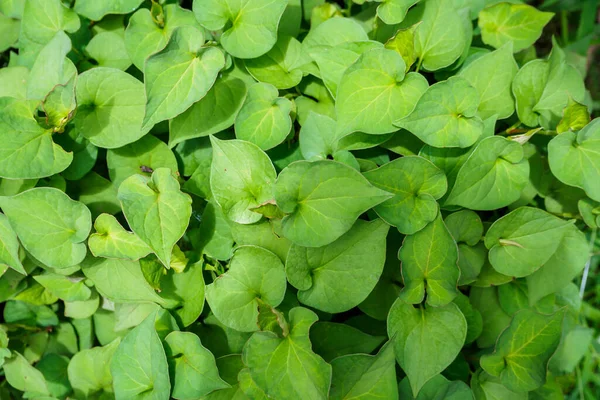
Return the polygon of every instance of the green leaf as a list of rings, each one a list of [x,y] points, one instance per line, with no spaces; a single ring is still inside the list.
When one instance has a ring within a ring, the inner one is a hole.
[[[129,74],[116,69],[99,67],[85,72],[78,76],[77,91],[78,110],[74,119],[75,131],[85,137],[96,146],[106,148],[117,148],[136,141],[147,132],[142,130],[142,125],[145,109],[145,97],[143,84]]]
[[[395,125],[408,130],[424,142],[435,147],[468,147],[474,144],[483,133],[483,121],[476,115],[479,104],[479,95],[476,89],[466,80],[460,77],[452,77],[446,81],[440,82],[431,86],[418,101],[413,111],[402,119],[395,121]]]
[[[211,168],[210,183],[212,193],[216,202],[222,209],[225,216],[232,221],[243,224],[257,223],[263,216],[250,210],[272,199],[272,186],[276,178],[276,171],[268,156],[255,144],[240,140],[219,140],[211,135],[211,144],[213,148],[213,159]]]
[[[311,60],[304,54],[302,44],[293,37],[284,35],[279,35],[277,41],[272,49],[268,52],[260,57],[246,60],[244,63],[248,71],[254,78],[260,82],[271,84],[278,89],[289,89],[299,84],[303,76],[302,66]]]
[[[169,272],[167,276],[161,280],[161,295],[168,300],[175,301],[177,305],[172,312],[173,315],[181,326],[187,327],[197,320],[204,308],[205,288],[203,273],[204,264],[201,261],[187,266],[183,272],[177,272],[173,269]]]
[[[122,33],[107,31],[105,32],[101,32],[93,37],[85,48],[87,54],[97,62],[99,67],[115,68],[124,71],[128,69],[133,64],[127,52],[124,38]]]
[[[125,44],[128,53],[131,60],[138,69],[143,72],[145,68],[145,62],[148,57],[164,49],[175,30],[180,27],[185,26],[191,26],[201,29],[201,27],[191,11],[182,8],[176,4],[168,4],[162,7],[162,27],[152,15],[150,10],[143,8],[134,13],[131,17],[124,36]]]
[[[468,210],[463,210],[450,214],[445,220],[446,226],[456,242],[458,246],[459,257],[458,264],[461,274],[459,280],[459,286],[472,283],[477,279],[487,258],[487,251],[484,244],[479,242],[482,238],[484,229],[481,219],[475,212]]]
[[[571,132],[565,132],[555,137],[548,145],[548,153],[549,163],[552,173],[562,182],[568,185],[578,187],[584,189],[587,195],[594,200],[600,201],[600,157],[598,156],[600,152],[600,120],[594,120],[583,129],[577,133]]]
[[[310,31],[304,39],[302,44],[309,53],[312,47],[320,45],[325,45],[335,47],[344,43],[364,41],[369,41],[367,33],[357,20],[347,18],[331,18],[316,26],[311,27]]]
[[[312,343],[314,352],[318,354],[328,362],[341,356],[345,356],[360,353],[369,354],[382,345],[386,338],[383,336],[373,336],[363,332],[351,326],[344,324],[329,322],[317,322],[312,328],[310,332],[310,339]]]
[[[224,76],[217,79],[214,85],[204,97],[193,105],[186,111],[170,121],[169,138],[169,144],[172,148],[177,144],[186,140],[215,134],[232,126],[238,113],[241,108],[247,93],[247,84],[241,79],[231,74],[224,74]]]
[[[571,226],[564,235],[555,253],[546,261],[542,267],[527,277],[527,281],[529,300],[531,305],[535,304],[539,300],[548,295],[559,291],[568,285],[583,269],[589,258],[589,245],[584,234],[574,226]]]
[[[467,322],[457,306],[451,303],[441,307],[429,307],[416,309],[411,305],[405,303],[399,298],[392,307],[388,316],[387,324],[388,336],[392,338],[397,361],[408,376],[413,396],[417,395],[426,383],[445,369],[457,356],[465,342],[467,330]]]
[[[27,99],[42,101],[52,90],[56,85],[63,84],[70,78],[74,69],[65,57],[71,49],[71,40],[63,31],[59,31],[40,51],[31,68],[28,80],[27,91]]]
[[[258,83],[249,87],[246,99],[235,120],[235,132],[238,139],[244,140],[255,144],[263,150],[268,150],[278,145],[284,141],[289,134],[292,127],[292,120],[290,116],[293,107],[292,103],[288,98],[278,97],[278,90],[272,85],[265,83]]]
[[[377,9],[377,15],[385,24],[389,25],[393,25],[401,23],[404,19],[407,13],[408,9],[419,2],[421,0],[383,0]]]
[[[255,332],[244,347],[242,355],[243,363],[247,366],[246,373],[265,394],[272,398],[286,398],[290,396],[303,399],[326,400],[328,396],[332,373],[332,367],[312,351],[309,336],[310,327],[319,319],[315,313],[305,308],[297,307],[290,310],[289,315],[290,333],[282,339],[271,332]]]
[[[386,49],[374,49],[364,53],[345,71],[338,88],[336,98],[336,109],[339,134],[346,134],[358,131],[371,134],[386,134],[397,130],[393,123],[409,114],[428,86],[426,79],[421,75],[414,73],[405,74],[405,63],[401,56],[395,51]]]
[[[563,238],[572,225],[574,221],[566,221],[556,217],[542,210],[528,207],[520,207],[497,220],[489,229],[485,237],[485,244],[489,251],[489,259],[491,264],[496,271],[509,276],[522,277],[532,274],[549,260],[558,248]]]
[[[385,48],[395,51],[401,55],[406,65],[406,72],[410,69],[418,57],[415,53],[415,47],[414,42],[415,31],[419,25],[418,23],[408,28],[398,30],[385,44]]]
[[[518,143],[499,136],[494,136],[485,139],[480,142],[460,169],[456,178],[456,182],[444,204],[449,205],[456,205],[477,210],[493,210],[507,206],[518,200],[529,179],[530,167],[528,161],[524,156],[523,147]]]
[[[27,274],[20,259],[19,252],[20,245],[18,240],[17,235],[11,226],[8,219],[4,214],[0,214],[0,266],[4,265],[9,267],[23,275]]]
[[[591,120],[591,119],[588,107],[569,98],[569,102],[567,106],[563,111],[563,117],[557,126],[557,133],[563,133],[570,130],[575,132],[584,128]]]
[[[84,284],[83,280],[77,280],[77,278],[70,278],[62,275],[49,272],[32,277],[53,295],[65,301],[84,301],[89,299],[92,293],[90,289]]]
[[[6,380],[10,385],[16,389],[24,392],[33,393],[39,396],[50,395],[47,383],[41,372],[30,364],[25,357],[19,353],[14,352],[12,357],[4,361],[3,368]]]
[[[94,283],[96,289],[103,296],[114,302],[121,303],[136,303],[153,302],[162,305],[168,304],[164,299],[158,296],[146,280],[143,274],[138,261],[98,258],[88,257],[81,265],[82,270],[86,277]]]
[[[430,162],[420,157],[414,156],[406,156],[385,164],[378,168],[363,174],[372,184],[381,189],[394,193],[394,197],[378,205],[374,209],[381,218],[388,223],[398,228],[401,233],[408,234],[413,234],[419,231],[436,218],[439,208],[436,200],[440,199],[445,193],[447,189],[447,182],[444,173]]]
[[[113,356],[110,365],[110,369],[113,379],[113,386],[116,399],[167,399],[170,395],[171,386],[168,367],[167,358],[155,326],[156,313],[152,313],[138,326],[128,333],[121,342]]]
[[[291,164],[280,173],[274,188],[275,199],[280,209],[289,214],[282,219],[283,235],[298,245],[308,247],[318,247],[326,245],[334,241],[350,229],[360,214],[391,197],[388,193],[373,186],[358,172],[352,168],[336,162],[323,160],[314,162],[299,161]]]
[[[112,377],[109,366],[112,358],[120,343],[120,337],[105,346],[101,347],[96,347],[89,349],[85,349],[74,355],[69,363],[68,370],[68,378],[76,396],[83,398],[88,398],[92,395],[99,392],[112,393]]]
[[[91,229],[91,214],[87,207],[81,203],[71,199],[64,193],[57,189],[51,188],[34,188],[11,197],[0,197],[0,205],[25,249],[37,259],[46,265],[59,269],[73,266],[81,262],[86,254],[86,246],[82,242],[86,240]],[[30,210],[37,210],[33,214]]]
[[[105,0],[101,2],[93,0],[77,0],[74,7],[76,13],[93,21],[98,21],[108,14],[126,14],[130,13],[140,6],[143,0]]]
[[[111,180],[116,188],[127,178],[133,175],[140,174],[149,177],[152,171],[161,168],[168,168],[175,174],[178,170],[178,165],[175,156],[165,143],[151,135],[147,135],[135,142],[118,149],[112,149],[107,152],[107,163]]]
[[[534,44],[541,35],[544,27],[553,17],[555,13],[547,12],[542,12],[531,6],[523,4],[511,4],[504,2],[486,8],[479,13],[478,23],[481,30],[482,39],[484,43],[493,47],[498,48],[509,42],[513,43],[513,51],[518,52]]]
[[[488,374],[499,377],[501,381],[508,389],[519,392],[534,390],[545,384],[548,362],[560,343],[564,311],[560,310],[553,314],[549,315],[540,314],[528,309],[516,313],[509,328],[500,335],[493,353],[482,356],[480,363],[482,367]]]
[[[491,375],[480,369],[473,375],[471,382],[471,387],[476,399],[485,399],[489,398],[494,399],[503,399],[526,400],[530,399],[529,393],[520,391],[516,392],[509,389],[501,383],[500,379]]]
[[[568,106],[570,99],[580,102],[584,102],[585,90],[583,79],[576,68],[567,63],[565,52],[554,42],[553,49],[547,60],[536,59],[529,62],[519,70],[513,81],[512,90],[515,98],[518,117],[526,126],[535,127],[539,125],[552,130],[561,120],[564,108]]]
[[[368,399],[379,399],[383,398],[392,400],[399,399],[396,377],[394,347],[389,341],[379,351],[377,355],[356,354],[344,356],[335,359],[331,362],[332,368],[331,399],[349,399],[353,398]]]
[[[497,288],[493,286],[483,288],[477,287],[473,287],[470,292],[470,301],[474,308],[480,312],[483,324],[481,333],[477,339],[477,345],[481,348],[485,348],[493,346],[496,342],[497,337],[510,325],[511,318],[502,308],[499,301]]]
[[[193,10],[198,21],[208,30],[223,30],[220,40],[223,47],[228,53],[237,58],[256,58],[268,52],[276,44],[278,24],[289,1],[283,0],[251,0],[244,2],[229,0],[222,1],[214,0],[193,0]]]
[[[173,118],[187,110],[190,106],[204,97],[213,85],[219,72],[225,65],[225,58],[223,52],[215,47],[206,47],[203,32],[192,26],[182,26],[174,31],[169,41],[164,49],[148,58],[145,65],[144,78],[147,97],[146,112],[143,122],[144,129],[149,129],[155,124],[161,121]]]
[[[473,394],[467,384],[462,381],[450,381],[440,374],[432,378],[422,389],[416,397],[413,396],[408,379],[406,378],[401,381],[399,387],[401,399],[416,400],[473,400],[474,398]]]
[[[418,6],[419,10],[422,14],[421,19],[421,23],[417,28],[415,32],[415,52],[419,61],[419,66],[422,65],[424,69],[431,71],[435,71],[449,66],[457,60],[463,53],[465,48],[468,47],[468,39],[466,35],[460,15],[455,9],[452,2],[444,0],[429,0]]]
[[[96,232],[89,236],[88,245],[91,252],[95,257],[116,258],[128,259],[134,261],[144,257],[151,253],[152,249],[134,233],[126,231],[116,219],[114,216],[102,213],[94,222],[94,228]]]
[[[258,330],[259,306],[263,303],[272,307],[277,307],[283,300],[286,289],[285,271],[281,260],[274,254],[267,250],[254,246],[241,246],[236,250],[226,273],[220,276],[211,284],[206,287],[206,298],[214,314],[222,323],[231,328],[244,332],[250,332]]]
[[[155,170],[150,178],[140,175],[134,175],[128,178],[120,185],[117,197],[121,203],[124,214],[134,233],[151,248],[166,268],[170,268],[171,254],[176,243],[186,231],[192,211],[190,196],[181,192],[178,181],[168,168],[160,168]]]
[[[380,220],[369,222],[358,220],[348,232],[335,241],[323,247],[318,248],[302,247],[294,244],[290,249],[286,261],[286,274],[289,282],[298,289],[298,300],[302,303],[322,311],[333,313],[343,312],[351,309],[363,301],[374,288],[382,272],[385,260],[386,249],[385,242],[389,226]]]
[[[35,119],[30,107],[26,101],[3,98],[0,101],[0,107],[3,111],[0,115],[0,140],[3,144],[0,148],[0,177],[11,179],[36,179],[50,176],[65,170],[73,160],[73,154],[65,151],[52,141],[52,130],[41,127]]]
[[[173,387],[172,396],[177,399],[186,399],[197,398],[208,394],[213,391],[230,387],[231,386],[220,378],[215,359],[209,350],[203,347],[199,337],[192,333],[188,332],[179,332],[175,331],[170,333],[165,339],[166,346],[165,350],[173,378]]]
[[[400,294],[400,298],[411,304],[421,303],[427,293],[427,304],[434,307],[443,306],[451,302],[458,293],[457,286],[460,273],[457,265],[458,257],[458,251],[456,243],[444,223],[439,212],[436,218],[420,231],[405,238],[398,256],[402,263],[402,274],[405,286]]]
[[[507,43],[498,49],[482,56],[474,60],[460,70],[458,75],[466,79],[478,92],[480,101],[478,108],[478,114],[482,119],[486,119],[495,115],[500,119],[504,119],[509,117],[515,112],[515,101],[512,95],[511,86],[513,80],[518,71],[518,66],[513,56],[512,43]]]

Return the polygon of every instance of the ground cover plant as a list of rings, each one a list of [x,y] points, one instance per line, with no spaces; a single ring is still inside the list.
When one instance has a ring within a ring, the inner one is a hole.
[[[73,0],[0,0],[0,305],[0,399],[383,399],[456,400],[599,399],[598,340],[600,283],[596,275],[600,210],[600,119],[592,119],[598,108],[598,1],[399,0],[328,2],[321,0]]]

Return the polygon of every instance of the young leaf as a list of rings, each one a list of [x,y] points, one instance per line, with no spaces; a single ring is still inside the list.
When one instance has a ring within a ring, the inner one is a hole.
[[[257,222],[262,218],[261,214],[255,213],[252,209],[272,199],[272,186],[276,178],[276,171],[268,156],[255,144],[240,140],[219,140],[211,135],[211,142],[213,149],[213,159],[211,168],[210,183],[212,193],[216,202],[222,209],[225,216],[232,221],[243,224],[248,224]]]
[[[191,26],[182,26],[174,31],[166,47],[146,60],[144,79],[147,98],[146,111],[143,123],[144,129],[148,130],[155,124],[161,121],[173,118],[187,110],[190,106],[204,97],[213,85],[219,72],[225,65],[225,57],[222,51],[214,47],[206,47],[203,32]]]
[[[474,144],[483,133],[484,124],[480,117],[476,116],[479,103],[479,95],[474,87],[470,85],[468,81],[460,77],[452,77],[446,81],[440,82],[430,87],[417,102],[413,111],[402,119],[394,121],[394,125],[406,129],[415,135],[425,143],[435,147],[468,147]]]
[[[2,111],[0,115],[0,157],[0,177],[11,179],[36,179],[50,176],[65,170],[71,163],[73,159],[73,154],[67,152],[61,147],[52,141],[52,130],[41,127],[35,119],[30,107],[25,101],[8,98],[0,98],[0,107]]]
[[[271,332],[255,332],[244,346],[242,357],[246,369],[247,379],[252,379],[258,387],[268,396],[275,398],[284,398],[290,396],[303,399],[326,400],[328,396],[332,373],[332,367],[312,351],[309,336],[310,327],[319,319],[315,313],[305,308],[297,307],[290,310],[289,315],[290,333],[282,339]]]
[[[443,306],[451,302],[458,293],[456,288],[460,272],[457,265],[458,257],[457,245],[447,229],[439,213],[436,218],[420,231],[405,238],[398,255],[402,263],[402,274],[405,286],[400,294],[400,298],[411,304],[421,303],[427,293],[426,303],[433,307]]]
[[[373,208],[383,220],[396,227],[402,234],[413,234],[419,231],[436,218],[439,208],[436,200],[444,195],[447,189],[447,182],[443,172],[430,162],[417,156],[406,156],[385,164],[378,168],[363,174],[373,185],[396,195]]]
[[[289,134],[292,127],[292,121],[290,114],[293,106],[291,101],[286,98],[278,97],[278,90],[272,85],[265,83],[258,83],[249,87],[246,99],[235,120],[235,132],[238,139],[244,140],[255,144],[263,150],[268,150],[278,145],[284,141]]]
[[[515,112],[515,102],[511,90],[511,85],[514,78],[518,71],[518,66],[513,56],[512,43],[507,43],[497,50],[479,57],[461,69],[458,75],[466,79],[478,92],[480,101],[478,108],[478,114],[482,119],[486,119],[495,115],[500,119],[504,119],[509,117]]]
[[[467,330],[467,322],[457,306],[451,303],[441,307],[429,307],[417,309],[398,298],[391,309],[387,321],[388,334],[393,343],[397,361],[408,376],[413,396],[417,396],[423,386],[447,367],[456,358],[465,342]]]
[[[354,354],[340,357],[335,359],[331,362],[332,368],[332,378],[330,399],[368,398],[383,398],[393,400],[398,399],[398,390],[396,378],[394,348],[391,342],[387,342],[379,351],[377,355],[373,356],[362,354]]]
[[[94,221],[94,228],[96,232],[89,236],[88,245],[91,252],[95,257],[116,258],[128,259],[134,261],[144,257],[151,253],[152,249],[134,233],[126,231],[116,219],[114,216],[107,214],[102,214]]]
[[[161,168],[155,170],[150,178],[140,175],[134,175],[128,178],[120,185],[117,197],[121,203],[124,214],[133,232],[151,248],[165,267],[169,268],[171,261],[171,253],[176,243],[186,231],[192,211],[190,196],[181,192],[178,182],[169,169]]]
[[[193,0],[193,10],[198,21],[208,30],[222,30],[221,43],[226,51],[233,56],[239,58],[256,58],[268,52],[275,44],[277,40],[277,30],[280,20],[288,2],[287,0],[249,0],[245,2],[230,0]]]
[[[428,86],[426,79],[421,75],[414,73],[405,74],[405,63],[401,56],[394,51],[382,48],[368,51],[362,54],[355,63],[348,68],[342,77],[336,96],[336,109],[338,124],[338,130],[340,134],[347,134],[358,131],[371,134],[384,134],[396,131],[393,122],[406,116],[412,111],[415,105]]]
[[[574,221],[565,221],[542,210],[529,207],[520,207],[494,222],[485,235],[485,244],[489,251],[489,261],[496,271],[509,276],[522,277],[532,274],[549,260],[560,245],[561,241],[572,225]]]
[[[530,167],[524,156],[523,147],[518,143],[499,136],[494,136],[485,139],[480,142],[458,172],[454,186],[444,204],[449,205],[456,205],[476,210],[493,210],[504,207],[518,200],[529,179]]]
[[[104,68],[100,67],[89,70],[79,75],[77,85],[77,94],[78,110],[74,119],[75,131],[85,137],[96,146],[106,148],[117,148],[136,141],[142,137],[146,132],[141,129],[145,110],[145,97],[143,84],[129,74],[113,68]]]
[[[84,242],[87,238],[91,229],[91,215],[89,209],[81,203],[73,200],[60,190],[52,188],[35,188],[11,197],[0,197],[0,206],[20,240],[26,250],[42,263],[56,269],[67,268],[80,263],[85,257],[87,251]]]
[[[555,137],[548,145],[548,152],[549,164],[552,172],[559,180],[568,185],[578,187],[584,189],[587,195],[594,200],[600,201],[600,120],[596,119],[590,123],[578,133],[570,132],[563,133]]]
[[[482,356],[480,363],[485,372],[493,376],[500,377],[501,383],[511,390],[519,392],[534,390],[543,385],[546,380],[548,362],[560,343],[564,311],[560,310],[551,315],[543,315],[529,309],[525,309],[515,314],[509,328],[500,335],[493,353]]]
[[[159,336],[156,331],[155,324],[156,313],[152,313],[139,325],[126,335],[113,355],[110,365],[110,369],[113,379],[113,386],[116,399],[149,398],[164,399],[169,398],[171,387],[167,359]]]
[[[389,193],[372,186],[360,173],[348,166],[332,161],[322,161],[311,162],[299,161],[291,164],[281,172],[274,186],[274,193],[277,204],[282,211],[289,214],[282,219],[283,235],[298,245],[308,247],[318,247],[326,245],[334,241],[350,229],[360,214],[391,197]]]
[[[219,376],[214,357],[209,350],[203,347],[199,337],[192,333],[173,331],[165,338],[167,358],[173,379],[173,386],[172,397],[176,399],[184,399],[197,398],[208,394],[213,391],[230,387],[230,385],[223,381]]]
[[[229,270],[224,274],[220,276],[211,284],[206,287],[206,298],[215,316],[225,325],[242,332],[251,332],[259,330],[258,318],[259,314],[259,306],[262,302],[271,307],[277,307],[283,300],[286,288],[285,270],[281,261],[275,254],[256,246],[241,246],[236,251],[229,265]]]
[[[542,12],[531,6],[523,4],[511,4],[504,2],[486,8],[479,13],[479,18],[478,23],[481,30],[482,39],[484,43],[494,47],[499,48],[509,42],[513,42],[513,51],[516,53],[534,44],[537,39],[541,36],[543,27],[553,18],[554,14],[549,12]]]
[[[381,220],[367,222],[358,220],[348,232],[335,241],[323,247],[317,248],[308,248],[295,245],[291,247],[286,260],[286,273],[290,284],[299,289],[298,296],[299,301],[309,306],[326,312],[335,313],[346,311],[354,307],[364,300],[375,286],[383,269],[386,251],[385,240],[389,227]]]

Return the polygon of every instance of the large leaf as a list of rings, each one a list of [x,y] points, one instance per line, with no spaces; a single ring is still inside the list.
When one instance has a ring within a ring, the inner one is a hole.
[[[590,198],[600,202],[600,120],[596,119],[589,124],[578,133],[570,132],[563,133],[555,137],[548,145],[549,159],[549,164],[552,172],[559,180],[568,185],[582,188]]]
[[[161,168],[155,170],[150,178],[140,175],[134,175],[126,179],[119,187],[118,198],[121,203],[125,216],[134,233],[152,249],[165,267],[169,268],[171,261],[171,254],[174,246],[186,231],[192,211],[190,196],[181,192],[178,182],[169,169]]]
[[[514,52],[518,52],[534,44],[537,39],[541,36],[543,27],[553,18],[554,14],[549,12],[542,12],[531,6],[523,4],[509,4],[509,2],[504,2],[488,7],[480,12],[478,22],[481,32],[483,42],[496,48],[500,48],[505,44],[512,41]]]
[[[114,216],[102,213],[94,222],[94,228],[96,232],[89,236],[88,245],[91,252],[95,257],[118,258],[137,260],[146,256],[152,251],[148,245],[135,234],[124,229]]]
[[[268,150],[282,143],[290,133],[292,126],[292,120],[290,116],[293,107],[290,100],[282,97],[278,97],[278,91],[274,86],[264,83],[257,83],[249,88],[247,96],[243,105],[235,120],[235,132],[238,139],[248,141],[255,144],[263,150]]]
[[[76,132],[84,136],[93,144],[99,147],[110,148],[117,148],[136,141],[146,133],[142,128],[146,102],[143,84],[130,75],[117,69],[98,67],[85,72],[79,75],[77,85],[77,97],[78,107],[74,122]]]
[[[518,200],[529,179],[530,167],[528,161],[524,156],[523,147],[518,143],[499,136],[495,136],[484,139],[480,142],[458,172],[454,186],[444,204],[449,205],[456,205],[476,210],[495,210],[506,206]]]
[[[74,7],[75,12],[93,21],[98,21],[108,14],[126,14],[135,10],[144,0],[104,0],[100,2],[93,0],[77,0]]]
[[[457,356],[465,341],[467,330],[467,323],[464,316],[456,305],[452,303],[442,307],[427,307],[418,309],[398,299],[391,308],[387,321],[388,336],[392,338],[397,361],[408,376],[412,392],[415,397],[426,383],[445,369]]]
[[[2,145],[0,149],[0,177],[11,179],[34,179],[46,177],[56,174],[66,169],[73,160],[73,154],[67,152],[52,140],[52,130],[41,127],[36,120],[27,102],[8,98],[0,98],[0,107],[2,111],[0,115],[0,141]]]
[[[480,117],[476,116],[479,103],[479,95],[476,89],[466,80],[460,77],[452,77],[446,81],[440,82],[430,87],[418,101],[412,113],[402,119],[395,121],[395,125],[408,130],[424,142],[435,147],[468,147],[474,144],[483,133],[484,124]]]
[[[515,314],[509,328],[500,335],[493,353],[482,356],[480,363],[483,369],[491,375],[500,377],[501,381],[508,389],[519,392],[537,389],[545,383],[548,363],[560,343],[564,311],[560,310],[551,315],[543,315],[529,309],[525,309]]]
[[[338,162],[324,160],[313,162],[299,161],[291,164],[280,173],[274,188],[275,200],[282,211],[289,214],[283,218],[283,234],[293,242],[301,246],[310,247],[319,247],[331,243],[350,229],[360,214],[391,197],[389,193],[372,186],[359,172]]]
[[[213,391],[230,387],[229,385],[220,378],[215,359],[211,352],[207,348],[203,347],[199,337],[192,333],[174,331],[165,337],[166,348],[166,352],[169,364],[173,377],[173,388],[172,397],[176,399],[189,399],[204,396]]]
[[[211,168],[210,183],[212,193],[216,202],[222,209],[225,216],[236,223],[248,224],[257,222],[261,219],[262,215],[251,210],[272,199],[272,186],[276,178],[276,171],[270,159],[259,147],[252,143],[240,140],[220,140],[211,136],[211,142],[213,149],[213,159]]]
[[[56,85],[63,84],[73,75],[74,69],[72,65],[65,57],[71,49],[71,40],[63,31],[59,31],[40,51],[35,60],[31,68],[27,83],[27,98],[32,100],[43,101]]]
[[[367,171],[364,175],[374,186],[395,194],[392,198],[373,208],[381,218],[388,223],[398,228],[401,233],[408,234],[413,234],[419,231],[436,218],[439,208],[436,200],[440,199],[445,193],[447,189],[447,182],[444,173],[429,161],[416,156],[406,156],[385,164],[377,169]]]
[[[460,272],[457,265],[458,257],[458,251],[456,243],[444,223],[439,212],[437,217],[419,232],[406,237],[398,254],[399,258],[402,262],[402,274],[405,286],[399,296],[406,302],[412,304],[421,303],[427,293],[427,304],[434,307],[442,306],[451,302],[458,293],[456,288]]]
[[[233,56],[239,58],[256,58],[268,52],[275,44],[277,40],[277,30],[280,20],[288,2],[287,0],[249,0],[244,2],[233,0],[194,0],[193,9],[198,21],[208,30],[222,30],[221,43],[226,51]]]
[[[206,47],[203,32],[192,26],[182,26],[174,31],[166,47],[146,60],[144,79],[147,97],[146,112],[143,123],[144,129],[149,129],[155,124],[161,121],[173,118],[187,110],[190,106],[204,97],[213,85],[219,72],[225,65],[225,58],[222,51],[215,47]]]
[[[335,359],[331,362],[332,368],[332,378],[330,399],[347,399],[358,398],[367,400],[384,398],[391,400],[399,399],[396,377],[394,348],[392,344],[388,342],[379,351],[377,355],[355,354],[344,356]]]
[[[20,240],[26,250],[44,264],[53,268],[68,268],[81,262],[85,257],[87,250],[84,242],[87,238],[91,229],[91,215],[89,209],[81,203],[71,199],[64,193],[57,189],[51,188],[34,188],[11,197],[0,197],[0,206]]]
[[[4,362],[3,369],[6,381],[13,387],[18,390],[35,394],[39,396],[48,396],[50,395],[47,383],[42,373],[30,364],[28,360],[21,354],[14,352],[12,357]]]
[[[381,48],[368,51],[362,54],[345,72],[338,87],[336,98],[336,109],[338,124],[338,129],[341,134],[346,134],[358,131],[371,134],[385,134],[398,130],[392,123],[397,120],[406,116],[412,111],[417,101],[429,86],[423,76],[415,73],[405,74],[405,64],[401,56],[395,51]]]
[[[489,260],[495,270],[505,275],[523,277],[532,274],[549,260],[560,245],[561,241],[572,225],[574,221],[565,221],[542,210],[528,207],[521,207],[494,222],[485,235],[485,244],[489,251]]]
[[[254,246],[242,246],[237,249],[229,265],[228,271],[219,277],[211,284],[206,287],[206,298],[215,316],[225,325],[239,331],[250,332],[259,330],[259,307],[263,304],[276,308],[283,300],[286,289],[286,282],[284,266],[279,258],[268,250]]]
[[[255,332],[244,347],[242,355],[247,374],[264,393],[272,398],[286,398],[290,397],[306,399],[325,400],[328,396],[332,372],[332,367],[319,356],[312,352],[309,336],[310,327],[319,319],[315,313],[305,308],[297,307],[290,310],[289,315],[290,332],[286,337],[280,338],[272,332]]]
[[[171,387],[167,358],[155,326],[156,313],[152,313],[144,321],[125,336],[113,356],[110,365],[110,369],[113,379],[113,386],[116,399],[169,399]]]
[[[358,220],[352,229],[335,241],[325,246],[318,248],[308,248],[295,245],[291,247],[286,260],[286,272],[289,282],[298,289],[298,299],[304,304],[326,312],[337,313],[349,310],[363,301],[373,289],[378,281],[383,269],[386,251],[385,241],[389,226],[380,220],[369,222]]]
[[[496,114],[499,120],[510,117],[515,112],[515,101],[512,95],[511,88],[512,81],[518,71],[518,67],[513,56],[512,45],[509,43],[492,52],[484,55],[474,60],[460,70],[459,75],[466,79],[478,92],[480,101],[478,108],[478,114],[482,119],[486,119]]]

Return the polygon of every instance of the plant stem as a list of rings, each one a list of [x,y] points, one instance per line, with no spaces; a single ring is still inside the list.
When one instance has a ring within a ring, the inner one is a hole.
[[[590,255],[584,269],[580,288],[580,298],[583,298],[585,291],[585,289],[587,282],[589,271],[591,264],[592,255],[597,233],[597,228],[596,228],[592,230],[592,231],[590,239]]]
[[[563,43],[563,47],[564,47],[568,44],[569,40],[569,31],[568,33],[569,28],[568,15],[567,11],[562,10],[560,14],[561,14],[561,36]]]

